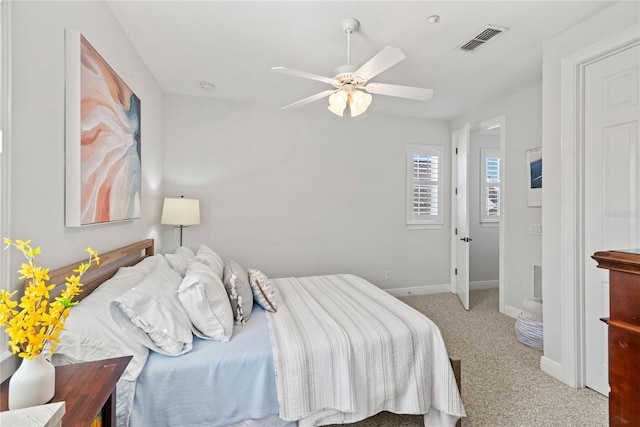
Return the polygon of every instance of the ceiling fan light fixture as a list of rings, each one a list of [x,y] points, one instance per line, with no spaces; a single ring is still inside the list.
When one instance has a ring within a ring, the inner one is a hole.
[[[350,100],[349,105],[351,113],[351,117],[355,117],[360,115],[365,112],[366,112],[372,101],[372,96],[369,94],[358,90],[354,90],[350,95]]]
[[[349,98],[349,94],[344,90],[340,90],[333,93],[329,96],[329,104],[328,109],[333,113],[341,117],[342,117],[347,104]]]

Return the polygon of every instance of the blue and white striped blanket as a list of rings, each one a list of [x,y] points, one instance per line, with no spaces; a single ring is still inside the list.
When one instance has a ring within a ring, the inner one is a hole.
[[[358,276],[350,275],[332,275],[297,278],[275,279],[279,306],[277,313],[267,313],[273,349],[280,416],[283,420],[298,420],[300,427],[355,422],[384,411],[408,414],[425,414],[425,426],[452,426],[465,412],[445,346],[438,327],[427,317]]]

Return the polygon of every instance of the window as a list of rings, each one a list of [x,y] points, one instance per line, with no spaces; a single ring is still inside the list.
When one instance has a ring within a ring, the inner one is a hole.
[[[482,223],[495,223],[499,222],[501,213],[500,198],[501,189],[500,170],[500,155],[499,150],[490,148],[483,147],[481,150],[481,175],[480,180],[481,184],[480,219]]]
[[[442,201],[443,157],[443,147],[424,145],[407,145],[407,224],[412,228],[428,228],[432,225],[438,226],[443,223]]]

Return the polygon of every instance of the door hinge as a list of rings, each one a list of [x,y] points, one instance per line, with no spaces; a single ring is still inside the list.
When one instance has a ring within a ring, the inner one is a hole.
[[[455,195],[459,194],[458,193],[458,189],[456,187],[455,189]]]
[[[458,273],[458,269],[456,267],[455,269],[455,275],[459,274]]]
[[[459,229],[455,228],[455,235],[458,235],[458,230]]]
[[[458,148],[455,149],[455,154],[458,154]]]

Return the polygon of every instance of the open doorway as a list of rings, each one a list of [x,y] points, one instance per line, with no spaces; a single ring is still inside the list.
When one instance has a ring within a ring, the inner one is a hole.
[[[469,287],[470,291],[482,289],[499,288],[499,231],[501,208],[501,190],[500,171],[501,165],[500,144],[501,126],[497,126],[470,131],[470,136],[468,172],[469,176],[469,233],[473,240],[469,247]]]
[[[505,121],[504,116],[493,118],[452,132],[453,153],[452,170],[454,193],[452,200],[452,216],[451,275],[452,291],[457,293],[464,307],[469,310],[469,290],[498,288],[499,311],[504,314],[504,212],[502,208],[504,204],[504,185]]]

